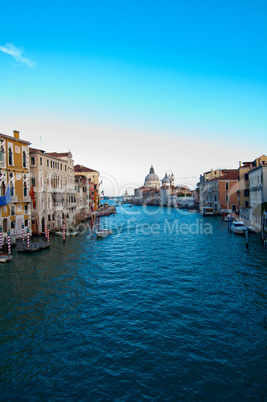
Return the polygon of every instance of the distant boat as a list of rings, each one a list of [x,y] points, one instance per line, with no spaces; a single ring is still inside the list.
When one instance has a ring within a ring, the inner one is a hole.
[[[233,221],[231,228],[231,231],[237,234],[245,234],[245,233],[247,230],[247,228],[245,224],[243,223],[245,222],[239,221]]]
[[[214,215],[214,211],[212,207],[203,207],[203,216],[212,216]]]
[[[99,229],[95,232],[97,236],[98,237],[105,237],[113,233],[111,229]]]
[[[19,243],[17,245],[17,251],[20,252],[30,253],[42,250],[50,247],[50,243],[46,241],[37,241],[35,242],[30,242],[28,248],[27,242]]]
[[[1,253],[0,256],[0,263],[4,263],[9,262],[12,260],[12,256],[5,253]]]
[[[74,231],[72,232],[65,232],[65,236],[75,236],[79,234],[79,232]],[[63,236],[63,232],[55,232],[55,235],[59,236]]]

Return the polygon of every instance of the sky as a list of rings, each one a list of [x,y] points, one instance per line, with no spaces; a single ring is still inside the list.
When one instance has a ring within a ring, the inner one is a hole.
[[[101,191],[108,195],[119,195],[142,185],[152,163],[160,179],[167,173],[175,173],[175,184],[186,184],[194,188],[199,179],[200,174],[213,168],[238,168],[239,161],[248,161],[267,153],[267,32],[266,24],[267,0],[186,0],[93,1],[89,0],[65,1],[15,1],[0,3],[0,132],[11,136],[16,129],[22,138],[31,142],[33,148],[40,148],[48,152],[72,152],[75,164],[81,164],[99,171],[102,179]]]

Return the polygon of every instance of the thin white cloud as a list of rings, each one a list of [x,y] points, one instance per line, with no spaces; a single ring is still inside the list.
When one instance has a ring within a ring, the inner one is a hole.
[[[30,68],[34,68],[36,65],[35,63],[26,58],[22,56],[22,51],[11,43],[8,43],[4,46],[0,46],[0,51],[1,51],[14,57],[15,60],[20,62],[23,63],[27,64]]]

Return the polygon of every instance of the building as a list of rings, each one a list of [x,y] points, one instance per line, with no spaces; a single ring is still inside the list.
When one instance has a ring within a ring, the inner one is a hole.
[[[93,197],[92,195],[94,187],[93,183],[91,183],[87,177],[83,175],[77,174],[75,174],[75,181],[76,199],[77,203],[76,216],[76,223],[80,223],[78,222],[84,221],[90,217],[91,211],[91,205]]]
[[[100,202],[99,187],[100,183],[99,182],[99,172],[93,169],[92,169],[79,164],[74,166],[75,174],[76,175],[82,175],[86,177],[89,181],[89,182],[93,184],[94,188],[93,193],[92,191],[91,207],[95,210],[97,210]]]
[[[8,236],[7,235],[8,230],[13,238],[20,238],[22,233],[22,227],[24,226],[26,230],[31,228],[30,222],[31,218],[31,199],[30,194],[29,167],[29,148],[30,142],[20,139],[19,131],[13,131],[13,137],[4,134],[0,134],[0,166],[1,208],[0,223],[4,237]]]
[[[238,169],[222,170],[212,170],[200,176],[200,211],[202,212],[204,207],[213,208],[214,214],[220,214],[224,212],[234,212],[238,211],[239,207],[238,193],[239,188],[238,175]]]
[[[32,200],[32,231],[37,234],[45,233],[45,225],[49,225],[50,231],[61,230],[64,224],[69,228],[75,225],[76,211],[76,193],[74,185],[74,164],[71,152],[63,153],[47,153],[42,150],[30,148],[30,173]]]
[[[250,205],[250,218],[249,220],[251,225],[257,227],[255,228],[261,229],[262,225],[262,218],[264,210],[267,210],[267,161],[261,160],[261,165],[257,166],[249,172],[249,183]]]

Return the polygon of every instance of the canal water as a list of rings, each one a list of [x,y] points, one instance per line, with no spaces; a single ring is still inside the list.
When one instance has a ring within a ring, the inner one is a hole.
[[[62,243],[62,238],[51,238],[51,248],[32,255],[14,254],[12,262],[0,266],[0,326],[1,330],[0,361],[0,401],[57,401],[114,401],[249,400],[263,401],[267,394],[267,252],[257,235],[249,235],[249,250],[246,250],[244,237],[227,233],[227,225],[218,218],[202,218],[199,214],[168,209],[122,205],[117,208],[117,215],[101,219],[100,224],[113,228],[113,234],[103,239],[96,238],[85,224],[80,226],[81,234]]]

